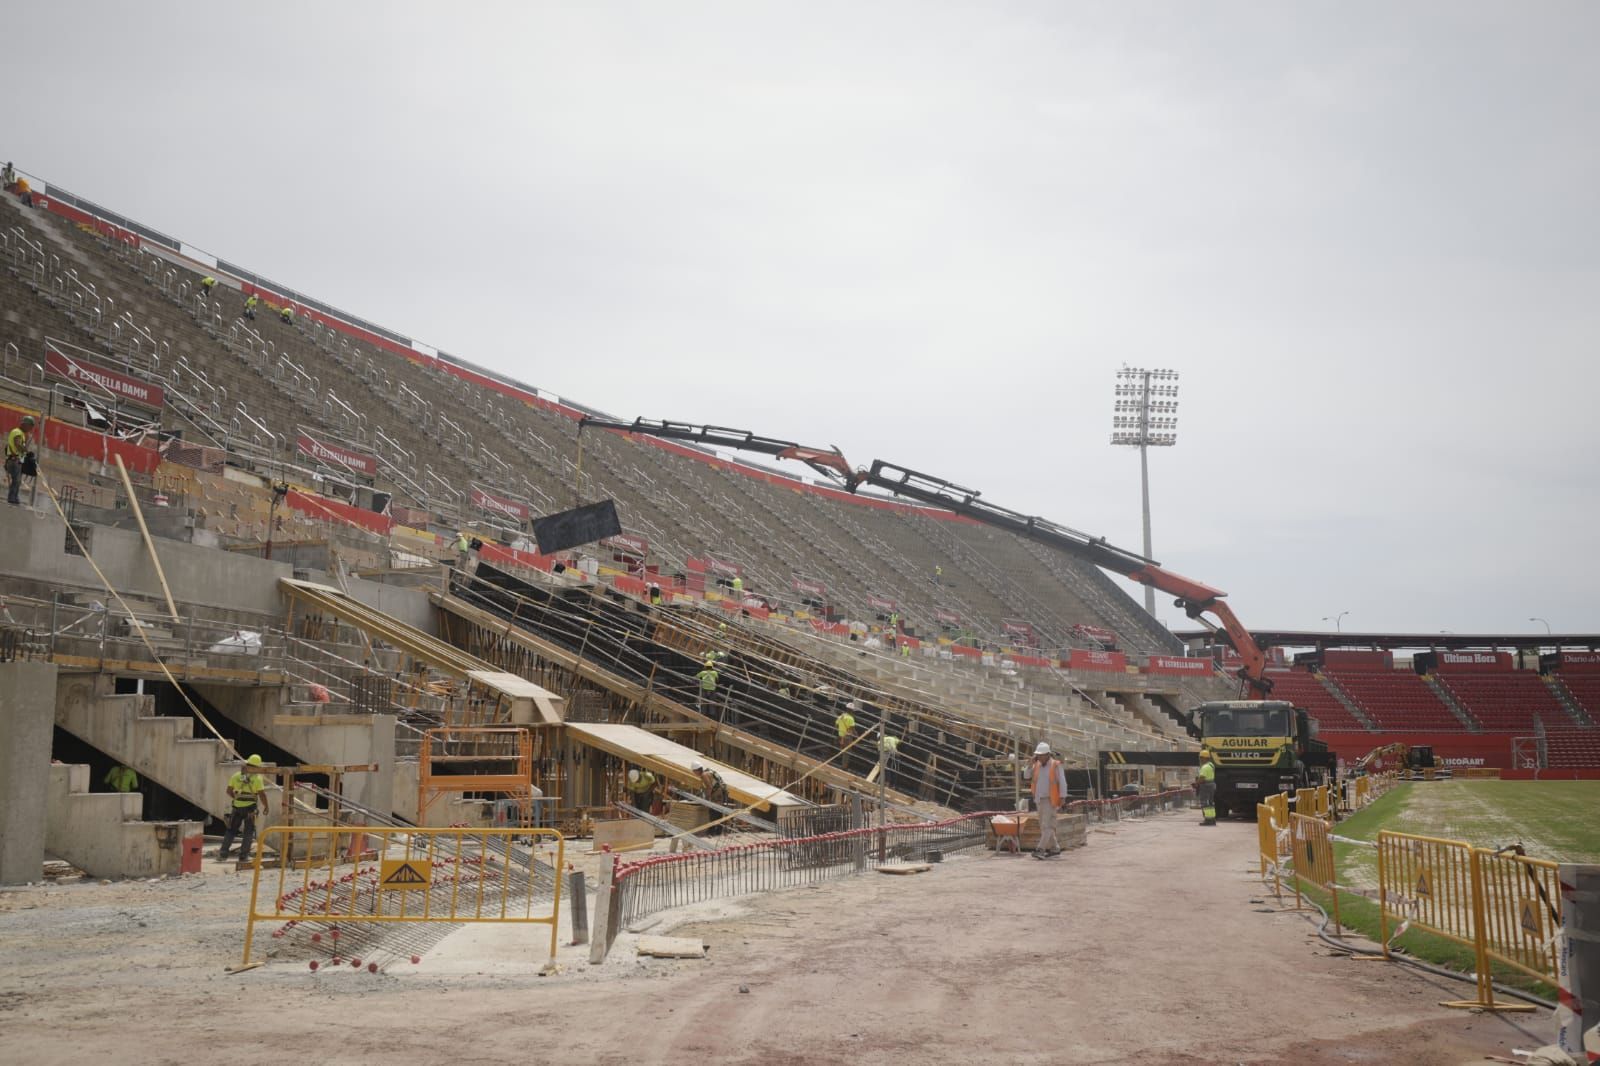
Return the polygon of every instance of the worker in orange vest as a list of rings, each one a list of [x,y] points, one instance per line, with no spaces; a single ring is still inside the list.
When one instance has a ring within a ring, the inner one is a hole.
[[[1059,855],[1061,850],[1057,833],[1057,815],[1066,793],[1065,775],[1060,761],[1054,757],[1048,742],[1040,742],[1037,746],[1028,772],[1039,823],[1040,835],[1033,856],[1041,860]]]

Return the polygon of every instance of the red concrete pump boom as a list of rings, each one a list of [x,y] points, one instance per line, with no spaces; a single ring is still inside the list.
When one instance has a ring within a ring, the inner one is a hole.
[[[1205,616],[1210,615],[1244,662],[1238,673],[1248,698],[1263,699],[1269,696],[1273,683],[1265,676],[1266,656],[1223,598],[1223,591],[1165,569],[1155,561],[1057,523],[981,501],[980,492],[878,459],[869,468],[852,469],[838,449],[815,448],[735,429],[642,419],[626,422],[590,416],[579,422],[579,429],[593,427],[753,452],[802,461],[853,493],[865,484],[903,498],[939,507],[1063,551],[1174,597],[1175,604],[1191,618],[1212,625]]]

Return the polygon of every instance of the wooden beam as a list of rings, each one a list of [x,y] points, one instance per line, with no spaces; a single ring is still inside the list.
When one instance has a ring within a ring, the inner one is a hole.
[[[175,605],[167,580],[145,521],[128,473],[120,454],[113,453],[113,457],[129,499],[130,507],[136,517],[137,523],[156,573],[170,613],[175,624],[181,624],[181,619]],[[134,620],[134,625],[138,628],[141,624]]]
[[[273,726],[349,726],[353,725],[370,726],[375,719],[376,715],[276,715],[273,719]]]

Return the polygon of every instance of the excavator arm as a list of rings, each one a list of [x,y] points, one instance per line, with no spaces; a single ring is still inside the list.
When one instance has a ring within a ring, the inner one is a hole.
[[[627,422],[590,416],[580,421],[578,430],[589,427],[753,452],[802,461],[854,494],[863,484],[914,501],[939,507],[1063,551],[1174,597],[1175,604],[1193,619],[1221,630],[1244,662],[1239,672],[1249,698],[1266,699],[1273,685],[1265,674],[1266,656],[1223,598],[1223,591],[1164,569],[1157,562],[1066,526],[982,501],[978,491],[881,460],[852,472],[839,448],[819,449],[735,429],[642,419]]]

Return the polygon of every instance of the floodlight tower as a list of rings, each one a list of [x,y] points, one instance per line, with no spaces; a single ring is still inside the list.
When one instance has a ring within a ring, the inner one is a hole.
[[[1148,468],[1148,447],[1174,446],[1177,440],[1178,372],[1170,369],[1148,369],[1123,366],[1117,373],[1111,443],[1116,446],[1137,446],[1140,450],[1143,515],[1143,549],[1145,557],[1153,557]],[[1155,611],[1155,590],[1147,584],[1144,590],[1145,609],[1153,615]]]

